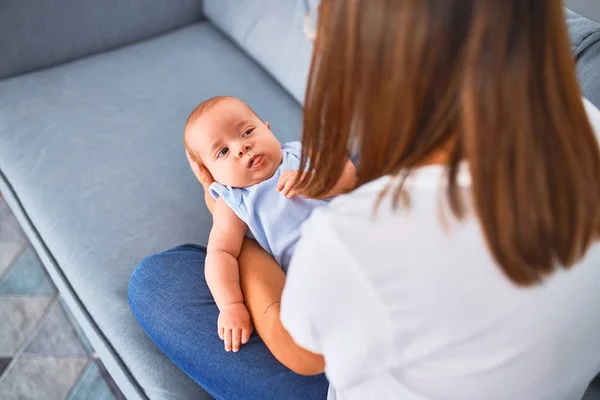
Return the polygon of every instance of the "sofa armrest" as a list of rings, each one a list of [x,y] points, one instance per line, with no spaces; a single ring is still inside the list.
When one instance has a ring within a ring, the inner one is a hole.
[[[566,14],[573,52],[577,62],[577,67],[580,83],[585,97],[598,107],[600,108],[600,24],[585,18],[572,11],[567,10]]]

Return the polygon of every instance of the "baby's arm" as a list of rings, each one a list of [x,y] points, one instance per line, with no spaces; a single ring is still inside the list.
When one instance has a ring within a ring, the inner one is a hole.
[[[323,198],[327,198],[336,196],[354,188],[356,181],[356,168],[352,162],[348,159],[345,164],[342,174],[332,189],[320,197]],[[295,188],[297,182],[299,178],[298,171],[292,170],[288,170],[283,173],[279,179],[277,189],[279,191],[285,196],[290,198],[296,195],[304,195],[298,192]]]
[[[239,255],[244,237],[248,229],[246,225],[229,207],[221,197],[216,202],[213,212],[213,226],[209,238],[205,270],[206,280],[220,312],[218,323],[218,329],[219,337],[225,341],[225,350],[239,351],[240,343],[245,344],[249,339],[252,328],[250,316],[245,306],[240,284],[238,263],[237,259]]]

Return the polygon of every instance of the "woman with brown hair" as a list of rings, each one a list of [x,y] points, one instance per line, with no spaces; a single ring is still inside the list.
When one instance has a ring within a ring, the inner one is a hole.
[[[304,111],[303,166],[309,171],[297,188],[309,197],[327,192],[340,176],[347,153],[344,143],[360,154],[357,188],[313,213],[305,225],[287,277],[268,255],[248,239],[240,256],[241,285],[257,331],[273,355],[290,369],[306,376],[326,372],[331,385],[329,399],[580,399],[591,379],[600,371],[600,154],[597,135],[600,131],[600,112],[580,95],[560,0],[322,0]],[[294,376],[272,381],[288,388],[273,395],[273,386],[262,389],[250,382],[247,398],[325,398],[320,374],[298,384]],[[186,371],[220,398],[228,397],[214,382],[224,378],[223,365],[232,363],[234,371],[268,377],[278,369],[254,358],[252,368],[230,358],[211,371]],[[191,163],[199,179],[206,185],[211,180],[197,164]]]

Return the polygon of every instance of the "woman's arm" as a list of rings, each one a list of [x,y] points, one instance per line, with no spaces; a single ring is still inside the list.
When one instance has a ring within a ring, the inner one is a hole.
[[[254,241],[246,238],[243,243],[238,259],[240,282],[246,305],[253,321],[254,327],[273,355],[283,364],[291,370],[302,375],[314,375],[324,372],[325,363],[322,356],[308,351],[297,345],[283,326],[280,319],[279,306],[285,281],[285,275],[275,260]],[[209,194],[209,187],[214,180],[210,174],[205,168],[194,161],[186,151],[186,154],[191,168],[198,181],[204,186],[206,206],[212,214],[216,202]]]
[[[325,199],[346,193],[355,187],[357,178],[355,165],[348,159],[345,164],[344,168],[340,177],[332,189],[318,198]],[[297,190],[296,185],[301,177],[299,171],[294,170],[290,170],[284,172],[280,177],[278,182],[277,189],[279,191],[286,197],[291,198],[297,195],[305,195],[304,193]]]
[[[337,182],[333,188],[328,192],[321,197],[327,198],[339,195],[351,190],[355,187],[357,178],[356,173],[356,168],[354,164],[348,159],[345,164],[342,174]]]
[[[247,307],[252,317],[255,328],[273,355],[283,364],[296,373],[303,375],[316,375],[324,372],[325,363],[322,356],[306,350],[297,345],[281,323],[279,308],[283,289],[285,282],[285,275],[275,260],[254,241],[250,239],[245,239],[238,260],[239,264],[241,285]]]

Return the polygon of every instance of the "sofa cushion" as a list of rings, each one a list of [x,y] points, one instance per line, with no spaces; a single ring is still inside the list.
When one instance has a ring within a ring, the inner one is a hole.
[[[51,0],[32,0],[20,1],[0,1],[0,79],[69,61],[74,59],[128,44],[196,22],[201,18],[201,0]]]
[[[145,256],[184,243],[206,244],[211,219],[203,204],[203,191],[190,172],[184,153],[182,131],[187,116],[200,101],[218,94],[230,94],[246,100],[269,123],[283,142],[298,139],[301,114],[300,106],[261,68],[207,22],[202,22],[149,41],[54,68],[0,81],[0,179],[4,179],[0,187],[11,189],[43,243],[105,338],[147,395],[153,399],[202,399],[202,390],[163,355],[146,336],[130,312],[127,300],[127,283],[133,268]]]
[[[238,44],[267,70],[303,105],[307,75],[309,68],[312,49],[312,42],[304,36],[304,22],[307,11],[318,4],[318,0],[204,0],[204,14],[215,25]]]

